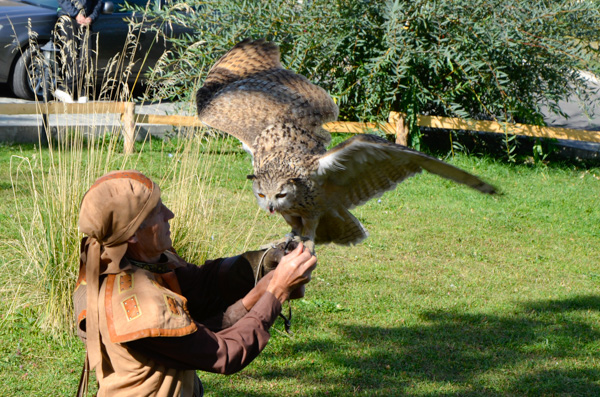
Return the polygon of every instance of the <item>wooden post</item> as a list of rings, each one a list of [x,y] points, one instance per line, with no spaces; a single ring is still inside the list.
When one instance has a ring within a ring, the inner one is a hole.
[[[395,112],[390,112],[388,119],[389,124],[395,125],[395,129],[396,143],[407,147],[408,141],[408,137],[409,131],[406,125],[405,120],[405,115],[401,113]]]
[[[135,132],[135,102],[127,102],[124,107],[124,111],[122,119],[123,123],[124,149],[124,154],[131,154],[134,152]]]

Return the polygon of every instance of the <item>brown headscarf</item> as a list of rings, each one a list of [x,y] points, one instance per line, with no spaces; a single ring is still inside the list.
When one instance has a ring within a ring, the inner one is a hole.
[[[87,309],[86,320],[87,346],[90,368],[94,369],[98,364],[101,356],[98,323],[99,314],[98,309],[99,281],[100,275],[119,273],[121,261],[127,250],[127,242],[135,233],[143,221],[158,204],[160,197],[160,189],[155,183],[138,171],[113,171],[97,179],[84,196],[81,205],[79,221],[79,230],[88,236],[85,242],[81,257],[85,264],[87,288]]]

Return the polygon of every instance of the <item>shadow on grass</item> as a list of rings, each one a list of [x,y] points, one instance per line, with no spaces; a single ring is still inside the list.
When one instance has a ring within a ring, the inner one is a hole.
[[[334,340],[315,337],[307,342],[295,342],[292,351],[298,359],[285,366],[256,371],[264,379],[296,378],[306,385],[319,385],[318,390],[331,390],[332,395],[350,395],[360,391],[360,395],[428,395],[433,396],[456,395],[466,396],[543,395],[567,395],[590,396],[600,395],[600,368],[594,365],[598,357],[597,344],[600,339],[600,331],[588,317],[591,312],[600,312],[600,296],[580,296],[573,299],[524,302],[510,315],[504,316],[437,311],[426,312],[421,315],[425,325],[388,328],[364,326],[339,325],[339,337]],[[323,364],[317,365],[301,358],[316,355]],[[300,395],[325,395],[322,391],[312,391]]]
[[[515,162],[520,163],[533,164],[536,155],[540,157],[537,161],[541,161],[549,167],[558,167],[597,168],[600,164],[600,157],[595,151],[593,142],[580,145],[579,149],[575,148],[582,142],[571,141],[575,147],[561,143],[555,139],[541,139],[516,134],[510,144]],[[462,131],[422,128],[422,142],[426,150],[437,156],[444,157],[452,152],[454,145],[454,151],[467,153],[473,156],[485,156],[500,162],[509,162],[506,150],[506,143],[504,134],[489,133],[472,131]]]

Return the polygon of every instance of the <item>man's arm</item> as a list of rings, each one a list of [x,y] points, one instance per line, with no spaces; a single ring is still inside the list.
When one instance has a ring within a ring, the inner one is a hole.
[[[183,294],[188,300],[188,308],[194,320],[203,324],[213,331],[217,331],[230,326],[246,314],[262,296],[266,291],[273,274],[269,273],[262,277],[264,273],[275,268],[285,253],[282,247],[277,249],[254,251],[250,251],[235,257],[207,261],[204,265],[200,267],[186,263],[181,259],[181,266],[174,270]]]
[[[281,305],[294,292],[310,281],[311,273],[316,266],[316,257],[301,245],[285,256],[273,271],[265,291],[249,313],[231,327],[217,333],[212,332],[199,323],[198,330],[192,334],[184,337],[162,338],[146,338],[127,343],[131,348],[164,365],[184,369],[196,369],[227,374],[239,371],[254,359],[266,345],[270,336],[268,331],[281,311]]]
[[[91,13],[87,16],[91,19],[91,23],[93,23],[98,17],[102,11],[104,3],[104,0],[99,0],[97,1],[96,1]]]
[[[59,15],[67,15],[71,17],[72,18],[76,18],[83,9],[83,8],[79,6],[75,3],[70,0],[58,0],[58,4],[60,9],[60,11]]]
[[[239,277],[240,274],[244,275],[243,268],[249,264],[237,261],[237,257],[208,261],[200,267],[190,264],[179,267],[174,270],[180,286],[182,295],[186,297],[190,314],[195,321],[203,324],[215,332],[230,326],[246,314],[251,307],[246,308],[242,303],[242,299],[253,287],[253,281],[251,275],[246,277]],[[235,266],[239,271],[233,273],[233,277],[226,277],[228,273],[223,275],[223,265],[224,261],[233,261]],[[247,273],[252,273],[248,269]]]
[[[161,364],[171,368],[201,370],[224,374],[231,374],[239,371],[249,364],[265,347],[270,337],[269,330],[281,310],[281,304],[272,294],[268,293],[262,296],[251,311],[231,327],[219,332],[214,333],[201,324],[197,324],[199,329],[192,334],[181,337],[167,337],[145,338],[126,343],[130,348]]]

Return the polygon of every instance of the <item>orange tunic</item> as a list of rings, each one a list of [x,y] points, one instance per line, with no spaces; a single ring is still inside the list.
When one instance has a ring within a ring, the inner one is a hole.
[[[172,271],[164,274],[157,274],[129,264],[122,272],[105,277],[100,285],[99,312],[99,325],[102,356],[100,364],[96,369],[99,386],[98,396],[129,396],[133,395],[162,396],[192,396],[196,376],[195,369],[227,374],[239,371],[251,362],[265,347],[270,337],[269,330],[281,310],[280,302],[269,292],[261,298],[250,312],[240,311],[241,302],[232,305],[242,317],[230,327],[218,332],[213,332],[193,318],[188,309],[188,299],[182,294],[176,274],[187,279],[181,281],[188,290],[196,282],[198,286],[214,282],[210,273],[211,266],[207,266],[208,272],[179,260],[177,272]],[[192,306],[202,306],[202,293],[196,294],[187,291],[192,302]]]

